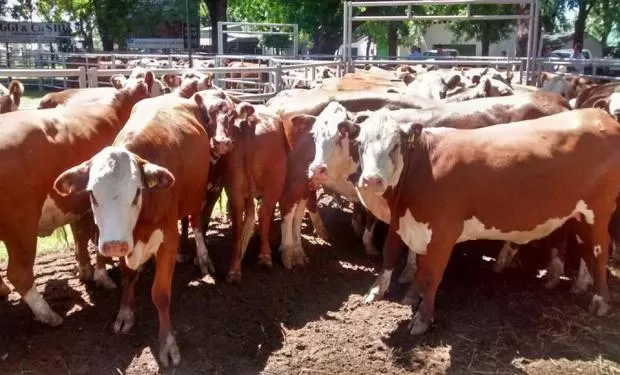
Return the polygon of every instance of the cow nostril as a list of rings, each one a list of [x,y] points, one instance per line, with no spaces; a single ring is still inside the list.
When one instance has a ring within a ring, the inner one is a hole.
[[[382,178],[377,176],[373,176],[369,177],[364,177],[363,176],[362,181],[365,186],[373,186],[380,185],[382,182]]]
[[[123,256],[127,253],[128,249],[128,243],[125,241],[108,241],[103,244],[102,248],[103,252],[103,255],[111,257],[119,257]]]

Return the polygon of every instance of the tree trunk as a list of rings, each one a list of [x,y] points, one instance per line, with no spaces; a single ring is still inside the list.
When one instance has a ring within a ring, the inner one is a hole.
[[[389,57],[393,57],[398,55],[398,43],[397,24],[394,22],[390,22],[388,25],[388,55]]]
[[[370,49],[372,42],[372,37],[369,35],[367,35],[368,40],[367,41],[365,54],[365,58],[368,59],[369,59]]]
[[[482,32],[483,31],[480,36],[481,48],[481,55],[484,56],[489,56],[490,39],[489,36],[489,25],[488,23],[483,26]]]
[[[589,12],[592,7],[592,0],[582,0],[579,2],[578,13],[575,22],[574,35],[573,44],[579,43],[583,46],[585,31],[586,22],[587,16]]]
[[[208,10],[211,24],[211,38],[212,52],[217,54],[218,50],[218,22],[221,21],[225,22],[227,19],[226,11],[227,9],[227,0],[204,0]],[[226,45],[227,43],[226,38],[223,38],[223,49],[222,53],[226,53]],[[224,26],[222,30],[226,30],[226,26]]]

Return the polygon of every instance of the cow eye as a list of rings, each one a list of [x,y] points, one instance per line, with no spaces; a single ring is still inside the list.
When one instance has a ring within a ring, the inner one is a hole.
[[[132,202],[132,203],[133,206],[137,205],[138,201],[141,191],[141,189],[139,188],[137,188],[135,196]]]
[[[91,201],[93,205],[98,206],[98,203],[92,191],[89,191],[89,194]]]

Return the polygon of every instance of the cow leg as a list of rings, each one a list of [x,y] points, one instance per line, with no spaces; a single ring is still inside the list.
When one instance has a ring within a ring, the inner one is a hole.
[[[202,224],[201,212],[199,211],[190,215],[190,221],[196,245],[197,261],[202,274],[205,275],[210,272],[214,275],[215,271],[212,261],[209,256],[207,247],[206,246]]]
[[[366,254],[370,256],[379,255],[379,252],[374,245],[373,237],[374,231],[377,221],[377,219],[368,211],[366,215],[366,220],[362,237],[363,246]]]
[[[281,259],[283,264],[287,269],[291,269],[295,265],[293,261],[294,244],[293,227],[293,220],[296,210],[297,204],[294,204],[289,207],[280,202],[280,210],[282,215],[281,226],[281,241],[279,249],[281,253]]]
[[[365,209],[362,204],[356,202],[353,204],[353,208],[351,224],[353,230],[356,235],[361,237],[364,233],[364,223],[363,217]],[[365,214],[368,216],[370,213]]]
[[[11,290],[5,283],[2,277],[0,277],[0,298],[5,298],[10,294]]]
[[[94,272],[90,260],[88,248],[88,242],[90,239],[89,227],[90,225],[89,220],[92,221],[92,215],[87,214],[81,217],[77,220],[71,223],[70,226],[75,243],[75,256],[77,263],[78,278],[82,281],[85,282],[93,279]]]
[[[576,231],[583,242],[579,245],[582,258],[594,279],[595,293],[590,303],[589,311],[599,316],[606,315],[610,308],[609,305],[611,298],[607,282],[607,265],[609,253],[609,237],[607,224],[611,213],[605,215],[605,211],[592,209],[595,213],[595,222],[591,225],[582,221],[577,225],[579,230]]]
[[[591,275],[586,262],[582,259],[580,259],[580,264],[577,277],[572,284],[570,292],[574,294],[579,294],[583,293],[587,290],[589,286],[594,284],[594,280]]]
[[[364,298],[364,303],[369,303],[381,299],[390,286],[393,269],[397,260],[400,248],[399,247],[399,238],[397,233],[393,230],[393,226],[390,225],[386,239],[383,257],[384,257],[382,270],[374,283]]]
[[[97,250],[95,250],[96,254],[96,262],[93,277],[95,284],[99,287],[109,290],[116,288],[116,284],[110,277],[106,269],[106,264],[112,260],[99,254]],[[91,243],[96,247],[98,242],[98,229],[94,222],[92,213],[88,213],[80,219],[79,225],[81,233],[86,234]],[[84,246],[86,254],[88,254],[88,249],[89,241],[87,240]]]
[[[254,232],[256,219],[256,215],[254,199],[253,197],[246,197],[244,201],[244,212],[245,212],[243,224],[241,246],[241,261],[246,253],[247,247],[252,236]]]
[[[302,224],[303,219],[306,207],[306,200],[301,200],[296,206],[292,224],[293,241],[294,243],[292,254],[292,261],[293,265],[302,266],[306,265],[309,261],[303,249],[301,232]]]
[[[194,259],[194,254],[191,253],[187,248],[183,246],[189,237],[189,217],[184,217],[180,220],[181,224],[181,233],[179,237],[179,246],[178,251],[176,256],[177,262],[182,263],[187,263]]]
[[[611,257],[616,261],[620,261],[620,212],[617,208],[613,213],[609,225],[609,233],[611,237],[611,241],[612,251]]]
[[[243,220],[243,208],[240,206],[244,203],[244,198],[232,195],[228,188],[226,192],[229,198],[230,210],[232,224],[233,240],[233,250],[231,254],[231,265],[227,275],[226,281],[229,283],[237,283],[241,281],[241,268],[242,252]]]
[[[316,191],[309,191],[307,203],[307,207],[312,224],[314,228],[314,233],[320,238],[326,241],[329,241],[330,237],[328,232],[325,227],[322,219],[318,210],[317,203]]]
[[[51,326],[57,326],[61,324],[63,320],[58,314],[54,312],[38,291],[34,282],[33,268],[35,260],[37,238],[36,233],[36,221],[28,225],[22,222],[22,233],[29,233],[32,235],[23,235],[19,237],[7,238],[5,241],[9,256],[9,260],[7,270],[7,278],[13,285],[16,291],[21,295],[23,300],[30,308],[34,315],[36,320]],[[31,217],[38,219],[38,215],[32,215]],[[32,228],[32,230],[27,230],[27,228]]]
[[[114,326],[114,333],[123,333],[125,334],[129,332],[135,323],[135,285],[139,276],[139,271],[130,269],[126,264],[124,258],[120,258],[120,268],[123,276],[122,283],[122,294],[120,306]]]
[[[428,245],[422,262],[418,265],[417,280],[417,284],[421,289],[422,301],[413,315],[409,328],[412,335],[422,334],[429,328],[434,319],[434,304],[437,291],[440,284],[454,245],[458,236],[447,234],[449,233],[438,233],[437,238],[433,232],[433,237]],[[436,227],[432,226],[433,230]]]
[[[567,238],[567,228],[560,228],[550,235],[544,243],[550,243],[550,260],[547,269],[547,280],[545,284],[545,289],[551,289],[558,285],[561,277],[564,273],[564,258],[566,250]]]
[[[272,267],[272,262],[270,238],[270,234],[273,221],[274,212],[278,197],[273,195],[270,190],[264,193],[258,213],[259,223],[259,231],[261,243],[259,258],[259,263],[270,268]]]
[[[416,269],[413,274],[413,279],[411,284],[405,295],[401,301],[401,304],[410,305],[412,309],[412,311],[417,308],[421,300],[422,295],[417,278],[418,274],[417,270],[418,270],[424,267],[425,255],[417,254],[412,251],[408,250],[408,263],[412,261]]]
[[[173,333],[170,318],[170,308],[172,281],[175,265],[175,240],[165,241],[161,244],[156,256],[156,270],[151,292],[153,302],[157,309],[159,317],[159,361],[165,367],[169,365],[171,361],[174,366],[178,365],[181,360],[180,352]],[[169,225],[164,238],[169,236],[175,239],[177,232],[174,223]]]
[[[493,271],[497,273],[501,272],[507,266],[511,264],[512,260],[518,251],[518,247],[516,244],[506,241],[503,246],[493,267]]]
[[[415,279],[416,270],[417,270],[416,258],[416,254],[408,250],[406,266],[401,273],[397,283],[404,284],[411,282]]]

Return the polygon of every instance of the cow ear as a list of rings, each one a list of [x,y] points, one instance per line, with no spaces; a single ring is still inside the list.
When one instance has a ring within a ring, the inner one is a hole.
[[[59,175],[55,181],[53,186],[55,191],[62,196],[83,192],[86,188],[88,183],[90,166],[91,166],[91,161],[89,160],[67,170]]]
[[[123,88],[124,85],[127,80],[126,77],[120,74],[116,74],[112,76],[111,75],[110,82],[114,88],[119,89]]]
[[[174,88],[180,86],[181,82],[181,78],[176,74],[171,74],[167,73],[167,74],[162,75],[162,80],[164,81],[165,85],[171,88]]]
[[[144,82],[146,83],[150,93],[152,86],[154,82],[154,75],[152,71],[148,70],[145,74],[144,77]]]
[[[214,74],[208,73],[207,73],[205,77],[203,82],[204,84],[205,89],[208,89],[212,87],[213,75]]]
[[[247,102],[242,102],[236,106],[236,110],[237,114],[241,119],[245,120],[249,117],[253,115],[255,113],[255,109],[252,104],[251,104]]]
[[[300,115],[296,115],[291,118],[291,123],[293,124],[294,130],[296,134],[304,134],[308,132],[312,127],[316,121],[316,117],[311,115],[301,114]]]
[[[161,190],[169,188],[174,184],[175,180],[174,175],[165,168],[159,166],[155,164],[147,162],[143,162],[141,165],[142,172],[144,185],[150,189],[154,189]]]
[[[414,74],[410,73],[403,75],[403,82],[407,85],[408,85],[415,80],[415,78]]]
[[[350,140],[357,138],[359,134],[360,127],[356,124],[349,120],[346,120],[338,124],[338,130],[343,136],[347,136]]]

